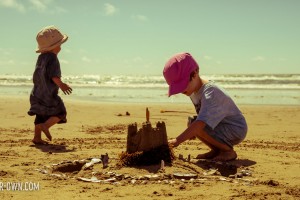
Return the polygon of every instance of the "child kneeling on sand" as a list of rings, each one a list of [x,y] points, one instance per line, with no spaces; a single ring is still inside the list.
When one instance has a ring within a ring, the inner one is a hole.
[[[61,73],[60,64],[57,55],[61,49],[61,44],[68,40],[68,36],[62,34],[55,26],[49,26],[44,28],[38,33],[36,38],[38,45],[37,53],[41,53],[38,58],[33,76],[33,81],[34,85],[30,97],[30,102],[31,106],[28,114],[32,116],[35,115],[36,117],[34,122],[35,126],[35,134],[32,142],[35,144],[43,144],[48,143],[40,138],[42,130],[51,142],[52,137],[49,131],[50,127],[57,123],[66,123],[66,109],[62,100],[58,95],[59,88],[66,94],[71,94],[72,90],[69,86],[61,81]]]
[[[188,125],[187,129],[175,139],[169,140],[169,143],[175,147],[187,140],[196,137],[198,138],[211,149],[209,152],[197,155],[197,159],[213,159],[219,161],[227,161],[236,159],[237,155],[233,148],[233,146],[243,141],[246,136],[247,130],[247,124],[245,119],[241,112],[229,95],[221,88],[214,83],[200,77],[199,72],[199,67],[197,63],[189,53],[179,53],[170,58],[165,65],[163,72],[165,79],[169,86],[169,96],[180,93],[189,96],[196,109],[197,115],[196,119]]]

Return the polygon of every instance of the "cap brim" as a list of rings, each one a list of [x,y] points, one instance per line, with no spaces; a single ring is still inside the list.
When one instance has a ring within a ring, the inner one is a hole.
[[[173,95],[178,94],[184,92],[184,91],[187,87],[189,82],[189,79],[182,79],[181,81],[174,83],[170,84],[169,87],[169,97]]]
[[[62,44],[68,40],[68,36],[67,35],[63,35],[64,37],[59,41],[53,45],[49,47],[40,49],[36,49],[36,53],[40,53],[42,52],[49,51]]]

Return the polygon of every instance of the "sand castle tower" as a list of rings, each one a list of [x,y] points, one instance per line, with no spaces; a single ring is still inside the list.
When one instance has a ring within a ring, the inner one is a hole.
[[[171,163],[174,158],[174,154],[171,148],[169,147],[167,139],[166,127],[164,122],[157,122],[156,127],[152,127],[149,119],[150,115],[148,108],[146,110],[146,122],[143,123],[141,128],[138,131],[137,123],[132,124],[128,125],[127,148],[126,152],[122,152],[120,155],[120,164],[123,166],[146,165],[149,165],[161,163],[163,161],[169,163]]]
[[[149,117],[150,119],[150,114],[148,108],[146,110],[146,122],[143,123],[141,128],[138,131],[137,123],[131,124],[128,126],[127,145],[127,153],[133,153],[139,151],[148,151],[157,147],[164,145],[168,145],[166,129],[165,123],[163,122],[158,122],[156,123],[156,127],[153,128],[150,122]]]
[[[147,151],[160,146],[168,144],[165,123],[163,122],[157,122],[156,127],[154,128],[152,127],[150,122],[146,122],[142,124],[142,128],[138,130],[137,125],[136,123],[128,126],[127,145],[127,152],[129,153],[133,153],[139,151]]]

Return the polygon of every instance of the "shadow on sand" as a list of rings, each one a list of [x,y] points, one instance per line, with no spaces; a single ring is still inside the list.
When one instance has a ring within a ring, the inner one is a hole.
[[[221,175],[222,176],[227,177],[230,175],[235,175],[238,171],[239,168],[242,168],[251,166],[256,164],[256,162],[251,160],[245,159],[238,159],[236,160],[224,162],[219,162],[211,160],[196,160],[189,162],[184,162],[182,163],[187,163],[187,165],[194,166],[193,168],[203,169],[198,171],[206,171],[212,169],[216,169]],[[161,165],[159,164],[152,164],[154,165],[150,165],[144,166],[145,165],[139,166],[130,166],[138,169],[142,169],[146,170],[150,173],[158,173],[160,170]],[[170,163],[165,163],[165,166],[171,167],[174,165]]]
[[[228,177],[229,175],[233,175],[237,173],[238,168],[244,167],[248,167],[256,164],[256,162],[251,160],[245,159],[238,159],[236,160],[224,162],[218,162],[210,160],[199,160],[196,162],[193,163],[204,170],[208,170],[212,168],[218,170],[222,176]]]
[[[68,146],[67,145],[59,144],[33,144],[31,145],[30,146],[30,147],[34,147],[41,150],[42,152],[53,153],[60,153],[73,152],[76,150],[74,149],[67,149]]]

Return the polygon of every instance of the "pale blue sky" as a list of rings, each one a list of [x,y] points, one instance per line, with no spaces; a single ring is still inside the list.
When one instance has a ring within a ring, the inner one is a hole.
[[[160,75],[165,63],[170,56],[178,52],[186,51],[191,53],[200,64],[200,72],[204,74],[245,73],[300,73],[300,0],[294,0],[146,0],[4,0],[0,0],[0,74],[32,74],[38,54],[34,53],[37,45],[35,38],[38,31],[43,27],[49,25],[54,25],[69,36],[69,40],[62,45],[62,50],[59,55],[63,75],[92,74],[102,75],[107,74],[149,74]]]

